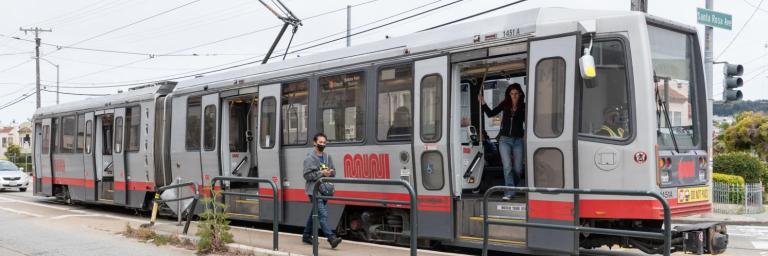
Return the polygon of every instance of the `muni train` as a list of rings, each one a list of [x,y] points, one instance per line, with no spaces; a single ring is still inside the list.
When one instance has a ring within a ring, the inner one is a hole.
[[[580,195],[536,192],[520,194],[508,201],[492,196],[487,213],[482,213],[483,192],[504,182],[497,148],[501,117],[484,117],[478,94],[493,107],[503,100],[507,86],[518,82],[527,93],[522,187],[653,191],[663,196],[675,217],[711,212],[711,176],[705,78],[696,28],[638,12],[539,8],[432,29],[400,37],[177,82],[167,81],[139,87],[120,93],[41,108],[34,115],[34,194],[79,203],[107,204],[148,210],[157,188],[181,182],[196,182],[204,195],[209,192],[213,176],[270,178],[278,187],[278,201],[231,196],[225,198],[231,218],[265,223],[277,219],[281,225],[303,226],[312,208],[304,189],[301,160],[312,148],[312,135],[323,131],[329,142],[325,150],[336,160],[339,178],[405,180],[417,193],[417,220],[410,220],[409,206],[331,200],[328,205],[330,223],[341,236],[364,241],[403,244],[409,240],[411,223],[418,220],[418,246],[447,245],[480,249],[483,238],[483,214],[494,220],[661,232],[664,214],[660,200],[620,195]],[[490,250],[537,254],[577,254],[580,250],[619,245],[658,254],[664,245],[658,240],[560,230],[496,225],[489,229]],[[706,253],[723,252],[728,237],[724,225],[710,224],[673,232],[672,245],[676,251],[690,240],[687,232],[696,231]],[[401,188],[338,183],[335,196],[407,201],[409,195]],[[230,183],[227,190],[273,194],[267,185]],[[166,210],[178,214],[178,209],[166,206]],[[273,216],[273,207],[279,207],[279,216]]]

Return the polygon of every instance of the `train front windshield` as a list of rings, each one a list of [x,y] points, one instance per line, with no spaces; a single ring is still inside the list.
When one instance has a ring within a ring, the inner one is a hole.
[[[656,106],[657,104],[658,143],[661,149],[674,149],[676,143],[678,148],[693,148],[697,145],[699,130],[697,117],[698,113],[696,92],[698,83],[703,85],[703,81],[697,81],[695,72],[693,35],[687,34],[653,26],[648,26],[655,80]]]

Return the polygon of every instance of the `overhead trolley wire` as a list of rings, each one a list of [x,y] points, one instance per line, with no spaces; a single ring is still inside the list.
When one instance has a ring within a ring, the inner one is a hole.
[[[123,87],[151,83],[166,80],[175,80],[187,78],[223,71],[257,63],[261,61],[248,61],[259,57],[261,56],[257,56],[252,58],[247,58],[227,63],[194,71],[181,73],[166,78],[141,82],[113,85],[97,86],[103,88]],[[430,12],[441,9],[465,0],[455,0],[455,1],[427,10],[384,24],[371,28],[351,34],[351,36],[362,34],[413,18]],[[298,52],[317,47],[345,39],[347,38],[344,36],[299,49],[287,53],[292,54]],[[237,63],[243,61],[247,61],[247,62],[213,70],[197,73],[197,72],[221,66]],[[397,16],[414,10],[426,6],[424,5],[413,9],[390,16],[389,18]],[[65,86],[68,88],[95,88],[92,86]],[[318,41],[323,39],[317,39],[312,41],[300,44],[298,45],[305,45],[312,42]],[[270,59],[281,57],[284,55],[275,55]],[[128,65],[140,62],[145,60],[141,60],[128,64]],[[428,5],[440,1],[435,1],[427,4]],[[342,8],[340,10],[344,10],[347,8]],[[191,74],[189,75],[182,75],[184,74]],[[317,17],[317,15],[312,17]]]
[[[526,0],[519,0],[514,2],[500,6],[484,11],[471,15],[452,21],[446,23],[431,27],[421,31],[425,31],[434,29],[448,25],[463,21],[472,18],[492,12],[524,2],[528,1]]]
[[[750,22],[760,8],[764,0],[760,0],[760,1],[750,16],[747,20],[742,26],[737,33],[731,40],[727,45],[715,59],[720,61],[720,58],[723,54],[727,52],[727,51],[741,34],[744,29]]]

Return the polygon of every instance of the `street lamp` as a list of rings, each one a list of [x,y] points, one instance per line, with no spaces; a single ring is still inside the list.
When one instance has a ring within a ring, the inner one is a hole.
[[[57,72],[56,73],[56,103],[58,106],[59,102],[59,65],[56,64],[44,58],[39,58],[42,60],[56,67]]]

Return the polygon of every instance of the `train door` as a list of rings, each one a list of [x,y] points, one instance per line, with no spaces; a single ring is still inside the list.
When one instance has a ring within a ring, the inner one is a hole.
[[[84,201],[96,201],[96,187],[97,175],[95,171],[95,157],[93,144],[94,124],[94,112],[89,112],[84,115],[85,119],[84,124],[84,131],[78,131],[82,132],[84,137],[82,142],[83,144],[83,158],[85,189]]]
[[[530,43],[528,103],[527,114],[527,176],[529,186],[548,188],[574,188],[575,159],[574,120],[574,101],[577,45],[581,43],[577,34],[541,39],[533,39]],[[578,225],[578,220],[574,211],[573,194],[556,194],[530,193],[528,203],[528,222],[563,225]],[[529,248],[542,249],[569,254],[578,253],[578,238],[574,232],[535,228],[528,228],[527,239]]]
[[[257,162],[259,166],[259,176],[271,178],[277,185],[280,191],[284,191],[283,187],[288,181],[281,167],[280,146],[280,142],[277,131],[280,130],[278,119],[280,109],[276,106],[281,95],[281,84],[270,84],[272,85],[261,86],[259,90],[260,105],[258,119],[259,120],[257,142]],[[274,219],[271,213],[276,202],[272,202],[267,200],[261,200],[259,211],[262,219],[269,220]],[[285,197],[285,192],[280,194]]]
[[[414,88],[414,137],[413,142],[414,152],[413,156],[415,165],[413,177],[413,184],[419,199],[419,205],[418,222],[420,227],[431,227],[419,229],[419,236],[449,239],[453,237],[453,225],[450,194],[450,170],[448,163],[448,145],[447,107],[448,91],[447,87],[448,79],[447,72],[449,65],[447,56],[438,57],[415,62]]]
[[[96,176],[95,180],[98,200],[102,200],[109,201],[113,200],[114,184],[113,148],[114,130],[114,110],[110,110],[98,111],[95,115],[95,135],[94,152]]]
[[[202,132],[201,135],[202,146],[200,154],[202,178],[203,186],[206,187],[210,185],[210,178],[221,175],[220,152],[220,148],[218,144],[220,130],[219,129],[219,112],[220,101],[218,93],[215,93],[202,96],[201,102],[203,110],[202,114],[201,123]]]
[[[252,147],[254,124],[256,122],[258,97],[255,93],[227,98],[222,101],[221,108],[220,139],[221,175],[233,177],[257,177],[255,162],[256,155]],[[229,214],[241,218],[258,219],[260,201],[258,198],[238,196],[228,196],[224,199],[228,207]],[[230,183],[230,189],[235,192],[252,193],[258,193],[258,184]],[[253,93],[258,87],[243,89]]]
[[[125,123],[126,109],[124,108],[118,108],[114,110],[114,122],[113,155],[114,185],[114,203],[120,205],[125,205],[128,201],[128,183],[130,174],[126,167],[125,146],[124,136],[126,131]]]
[[[34,150],[33,155],[33,175],[34,181],[33,190],[34,194],[42,193],[42,169],[41,171],[42,149],[43,127],[41,122],[36,122],[34,128],[34,137],[33,146]]]
[[[52,151],[52,140],[51,119],[44,119],[42,122],[42,129],[41,158],[39,166],[40,170],[39,177],[42,185],[40,191],[44,195],[49,196],[53,196],[53,182],[52,159],[51,155]]]

